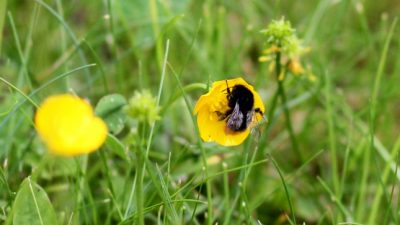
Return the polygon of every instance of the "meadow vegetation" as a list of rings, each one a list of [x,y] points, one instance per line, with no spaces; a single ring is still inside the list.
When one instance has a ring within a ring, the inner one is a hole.
[[[124,1],[0,0],[0,223],[10,225],[41,224],[101,225],[122,224],[233,224],[369,224],[400,224],[400,174],[398,170],[400,145],[400,32],[398,20],[400,1],[324,0],[295,1],[285,0],[220,1],[206,0],[142,0]],[[260,95],[266,108],[265,117],[241,145],[229,147],[201,141],[193,109],[199,97],[207,92],[213,81],[243,77]],[[34,116],[39,104],[50,95],[69,93],[87,99],[108,126],[108,137],[98,151],[73,157],[52,155],[36,132]],[[288,60],[291,56],[274,52],[263,59],[271,50],[264,30],[272,21],[289,21],[305,51],[295,58],[303,70],[295,70],[287,64],[277,65],[277,59]]]

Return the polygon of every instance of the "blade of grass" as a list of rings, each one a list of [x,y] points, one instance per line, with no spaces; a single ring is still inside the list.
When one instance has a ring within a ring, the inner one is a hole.
[[[341,172],[340,187],[340,189],[338,195],[339,199],[341,199],[344,191],[347,177],[349,160],[350,156],[351,144],[352,139],[353,141],[353,132],[354,134],[353,122],[350,122],[351,126],[349,130],[348,138],[348,142],[346,147],[343,165],[343,168]]]
[[[0,0],[0,56],[1,54],[2,39],[3,35],[3,30],[5,19],[7,4],[7,0]]]
[[[165,80],[166,68],[169,50],[169,40],[167,40],[166,44],[165,53],[164,57],[162,70],[160,82],[158,92],[156,102],[158,107],[160,105],[160,101],[162,93],[164,81]],[[150,149],[152,139],[154,131],[155,123],[155,121],[151,126],[150,134],[149,135],[146,149],[145,158],[148,158],[148,156]]]
[[[196,127],[196,124],[195,119],[192,113],[193,109],[193,108],[190,103],[186,96],[186,93],[183,86],[182,85],[178,76],[172,67],[171,65],[170,67],[172,73],[177,81],[179,87],[182,92],[182,95],[185,101],[186,106],[191,116],[193,125]],[[211,184],[210,180],[206,180],[206,184],[207,200],[208,204],[207,205],[208,208],[207,213],[207,225],[211,225],[213,220],[212,209],[212,201]],[[208,170],[207,157],[201,140],[199,138],[198,141],[198,145],[201,151],[201,158],[203,165],[204,172],[206,176],[207,177],[209,173]],[[198,129],[195,129],[196,135],[196,136],[200,137]]]
[[[300,162],[301,164],[303,161],[303,157],[301,151],[300,151],[298,146],[297,139],[294,132],[291,120],[290,112],[289,108],[287,104],[287,99],[284,86],[284,79],[280,78],[282,74],[281,61],[281,52],[277,52],[275,56],[276,74],[276,80],[278,87],[278,92],[281,99],[281,101],[286,121],[286,127],[289,134],[290,139],[294,153],[296,154],[297,158]]]
[[[141,154],[143,153],[138,153],[140,157],[139,162],[137,166],[137,175],[138,173],[137,182],[138,180],[137,187],[137,197],[138,219],[138,223],[140,224],[144,224],[143,199],[143,189],[144,174],[146,170],[146,164],[144,163],[148,158],[153,135],[156,121],[154,121],[151,126],[148,138],[147,139],[147,144],[144,155]],[[167,40],[163,66],[158,93],[156,101],[157,106],[159,106],[165,77],[167,61],[169,49],[169,40]],[[145,135],[144,131],[141,135]]]
[[[339,199],[336,198],[336,195],[328,186],[322,179],[321,177],[317,177],[318,181],[320,182],[322,186],[328,193],[331,199],[337,206],[342,213],[343,214],[344,214],[347,220],[353,221],[352,216],[350,213]]]
[[[16,91],[20,94],[25,98],[25,100],[29,101],[35,108],[38,108],[38,105],[27,95],[21,90],[6,80],[4,78],[0,77],[0,81],[1,81],[7,85],[11,88]]]
[[[172,203],[173,203],[172,198],[168,191],[168,186],[167,188],[163,177],[161,172],[158,167],[157,165],[156,169],[153,164],[148,160],[145,159],[145,162],[147,170],[159,195],[163,201],[164,204],[169,213],[171,213],[171,216],[168,216],[169,220],[170,220],[171,224],[179,224],[178,219],[178,214],[174,207]]]
[[[296,222],[296,218],[294,210],[288,188],[286,184],[284,176],[279,166],[272,156],[270,155],[269,157],[271,160],[280,177],[283,186],[285,191],[285,195],[287,199],[289,207],[291,214],[292,220],[294,224],[298,224]]]
[[[375,122],[376,124],[376,112],[378,105],[378,99],[379,91],[381,86],[381,82],[385,67],[388,52],[390,43],[397,23],[397,17],[393,22],[390,29],[385,42],[384,46],[382,50],[377,72],[374,80],[371,98],[370,109],[370,125],[369,129],[370,139],[370,145],[368,150],[366,154],[368,157],[366,160],[369,160],[369,156],[371,155],[374,148]],[[373,211],[369,214],[368,223],[370,224],[375,222],[377,216],[377,212],[378,206],[373,204]],[[369,166],[365,166],[365,172],[363,173],[364,181],[362,184],[366,185],[365,183],[367,178],[366,178],[369,172]],[[364,204],[363,200],[360,200],[359,203]],[[377,200],[375,203],[379,205],[380,202]],[[367,187],[364,187],[360,190],[363,190]],[[359,192],[362,193],[364,192]]]
[[[178,75],[169,63],[169,67],[177,82],[178,86],[182,93],[182,95],[186,105],[186,107],[192,119],[193,126],[197,128],[195,118],[193,114],[193,107],[190,103],[186,96],[186,93],[182,84],[179,77],[183,72],[185,68],[189,61],[192,52],[195,45],[195,41],[199,32],[200,28],[201,22],[197,26],[196,32],[192,41],[188,52],[187,57]],[[211,182],[207,178],[206,183],[207,206],[207,225],[211,225],[213,221],[213,207],[212,203]],[[205,176],[207,177],[209,173],[208,169],[207,158],[205,150],[202,142],[199,138],[197,144],[200,149],[201,153],[201,158],[203,165]],[[196,136],[200,137],[198,129],[195,129]]]
[[[92,54],[95,60],[95,63],[100,66],[99,67],[103,84],[105,94],[110,92],[110,89],[108,85],[107,77],[105,71],[105,70],[102,63],[100,58],[93,48],[90,44],[90,43],[85,40],[83,40],[83,42],[88,48]]]
[[[224,199],[223,201],[225,206],[224,211],[225,215],[224,216],[225,220],[229,219],[230,215],[228,212],[231,207],[230,198],[230,188],[228,174],[227,169],[228,171],[228,165],[226,162],[222,162],[223,172],[223,185],[224,195]]]
[[[304,40],[306,44],[310,43],[313,38],[315,33],[317,30],[319,23],[321,23],[322,19],[325,14],[325,13],[329,7],[332,3],[330,0],[325,0],[323,1],[319,1],[319,3],[310,21],[310,26],[309,24],[308,29],[305,33],[305,37]]]
[[[340,199],[341,198],[339,194],[340,187],[340,183],[338,171],[337,149],[336,144],[337,140],[336,136],[335,121],[336,120],[333,107],[332,98],[331,78],[327,72],[325,72],[325,87],[326,111],[326,118],[328,122],[329,143],[331,163],[331,169],[333,189],[336,198]],[[341,220],[337,216],[336,221]],[[341,214],[336,214],[339,215]]]
[[[372,204],[372,208],[370,212],[370,220],[372,221],[376,220],[377,215],[381,205],[380,202],[382,198],[382,195],[386,188],[386,184],[389,177],[390,171],[390,164],[387,164],[385,168],[384,169],[382,174],[380,174],[382,181],[382,185],[377,190]],[[400,146],[400,134],[391,152],[391,159],[395,158],[395,156],[399,154]],[[397,166],[394,174],[396,175],[397,173]]]
[[[130,210],[132,207],[133,201],[133,197],[135,192],[136,186],[136,180],[137,182],[136,175],[132,184],[131,191],[130,193],[128,202],[126,208],[124,215],[122,218],[124,219],[122,220],[126,220],[128,217],[128,213],[129,215]]]
[[[67,72],[57,76],[47,82],[34,90],[27,96],[30,98],[31,98],[37,94],[39,92],[58,80],[63,78],[69,75],[84,69],[95,66],[97,64],[88,64],[90,65],[86,65],[79,67]],[[19,110],[26,101],[30,101],[26,98],[25,98],[19,102],[14,108],[4,119],[0,125],[0,129],[5,125],[14,114],[17,110]]]
[[[36,2],[42,6],[49,12],[62,24],[64,28],[76,47],[77,47],[79,56],[84,64],[88,64],[87,61],[87,59],[80,45],[81,42],[78,39],[75,34],[72,30],[68,25],[62,16],[52,8],[46,3],[40,0],[35,0],[35,2]],[[88,70],[85,70],[85,72],[86,78],[89,83],[91,83],[90,75]]]
[[[390,215],[394,218],[392,218],[395,224],[399,224],[398,214],[395,212],[397,212],[395,208],[394,210],[394,207],[395,204],[391,203],[394,202],[394,196],[396,185],[396,178],[398,171],[398,167],[396,167],[396,171],[394,172],[391,181],[392,179],[392,186],[390,196],[388,200],[388,204],[390,204],[390,209],[387,210],[384,222],[385,225],[388,225],[390,221],[389,220],[389,215]],[[397,163],[395,164],[399,165],[399,162],[400,158],[398,153],[397,158]]]
[[[148,3],[149,3],[149,7],[152,24],[152,28],[154,37],[154,39],[156,42],[156,52],[157,60],[159,68],[165,68],[164,65],[160,64],[162,61],[163,50],[162,45],[162,35],[160,35],[159,21],[158,12],[158,1],[154,0],[149,0]]]
[[[32,90],[32,82],[30,77],[29,76],[29,72],[28,72],[26,59],[22,51],[21,43],[20,40],[19,35],[16,28],[11,12],[8,12],[8,16],[10,23],[11,28],[13,33],[14,39],[17,49],[19,56],[21,62],[22,72],[25,78],[25,81],[29,88],[29,90]]]
[[[60,48],[61,52],[66,52],[67,48],[67,42],[65,30],[63,28],[61,23],[60,26],[59,30],[60,34]],[[65,20],[64,17],[64,12],[63,5],[61,1],[62,0],[56,0],[56,6],[58,13],[63,20]],[[69,81],[69,79],[65,79],[65,90],[68,90],[70,86]],[[68,64],[64,64],[64,65],[62,68],[63,72],[68,71]]]

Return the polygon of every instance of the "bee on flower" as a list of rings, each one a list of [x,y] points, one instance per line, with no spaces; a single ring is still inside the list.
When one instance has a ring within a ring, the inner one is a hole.
[[[201,96],[195,107],[194,112],[197,116],[197,122],[202,140],[208,142],[215,142],[221,145],[228,146],[233,146],[241,144],[248,136],[251,128],[253,128],[258,122],[262,120],[265,112],[265,108],[260,96],[254,89],[254,88],[241,78],[232,79],[213,82],[211,89],[208,93]]]
[[[48,148],[50,152],[57,155],[72,156],[89,153],[98,149],[105,141],[108,131],[106,124],[101,118],[95,116],[93,109],[88,102],[76,96],[69,94],[62,94],[48,97],[39,107],[35,115],[35,119],[34,120],[36,129],[39,135]]]

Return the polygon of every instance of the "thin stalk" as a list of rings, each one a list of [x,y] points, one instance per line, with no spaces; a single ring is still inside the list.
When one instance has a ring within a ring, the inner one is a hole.
[[[332,108],[331,87],[331,81],[329,76],[326,72],[325,75],[325,94],[327,105],[326,103],[326,107],[327,115],[326,113],[328,124],[329,142],[330,154],[331,152],[332,169],[331,167],[332,173],[333,190],[336,195],[338,195],[336,197],[340,199],[340,181],[338,171],[337,149],[336,144],[336,136],[334,118],[334,109]]]
[[[160,63],[164,60],[162,60],[163,52],[162,43],[163,45],[162,39],[160,35],[159,19],[158,14],[158,10],[157,1],[155,0],[150,0],[149,3],[150,14],[152,22],[152,28],[156,45],[156,52],[157,62],[160,69],[164,66]]]
[[[13,17],[11,13],[12,12],[8,12],[8,16],[12,30],[15,41],[15,42],[20,59],[21,60],[22,70],[26,80],[25,80],[28,86],[29,90],[32,90],[32,84],[27,67],[27,62],[22,50],[21,44],[20,40],[19,35],[16,28]]]
[[[155,122],[153,122],[150,129],[149,135],[147,139],[147,144],[143,152],[138,153],[139,160],[138,158],[137,173],[138,173],[137,178],[138,183],[137,184],[137,197],[138,224],[142,225],[144,224],[143,207],[143,183],[144,173],[146,169],[145,161],[148,159],[149,152],[150,150],[150,146],[152,142],[152,138],[154,131],[155,126]],[[166,70],[167,60],[169,49],[169,40],[167,40],[165,54],[163,64],[162,71],[159,88],[157,98],[157,106],[159,106],[165,77]],[[142,138],[143,142],[145,141],[144,135]],[[142,136],[143,135],[147,134],[144,132],[142,132]],[[141,148],[140,151],[142,150]],[[143,154],[144,151],[144,156]]]
[[[143,149],[138,149],[137,158],[138,156],[137,167],[136,169],[137,179],[135,180],[142,181],[137,183],[136,197],[137,213],[137,224],[142,225],[144,225],[144,220],[143,191],[143,186],[144,168],[145,164],[143,155],[142,150]]]
[[[286,183],[284,174],[282,172],[278,164],[271,155],[270,158],[272,162],[280,177],[283,186],[285,191],[285,195],[287,199],[288,203],[292,218],[294,224],[297,224],[294,210],[293,205],[292,203],[290,194]]]
[[[18,92],[20,94],[28,101],[36,108],[38,108],[38,105],[27,95],[22,91],[12,84],[6,80],[4,78],[0,77],[0,81],[1,81],[7,85],[11,88]]]
[[[278,86],[278,92],[281,98],[282,104],[284,111],[286,121],[287,129],[288,130],[292,145],[294,151],[300,161],[300,163],[303,162],[303,158],[301,153],[299,150],[297,142],[293,129],[290,117],[290,113],[289,109],[287,105],[287,99],[284,88],[283,83],[284,79],[280,79],[281,71],[281,65],[280,61],[281,57],[281,53],[278,51],[276,54],[276,75]]]
[[[60,33],[60,47],[61,52],[66,52],[67,50],[67,40],[66,33],[62,25],[60,23],[60,29],[59,27]],[[64,10],[62,5],[61,0],[56,0],[56,5],[59,15],[61,19],[65,20],[64,15]],[[70,83],[68,76],[65,80],[64,86],[65,90],[69,90],[71,86]],[[69,64],[67,61],[62,67],[62,71],[64,72],[68,71],[70,62]],[[37,5],[39,4],[35,4],[35,7],[39,6]]]
[[[7,0],[0,0],[0,53],[1,53],[2,37],[4,35],[2,35],[4,24],[7,5]]]
[[[377,113],[377,109],[379,105],[379,92],[381,88],[381,81],[383,76],[390,44],[397,22],[397,18],[395,18],[392,24],[389,32],[384,44],[379,63],[378,68],[373,84],[370,107],[370,138],[369,154],[372,154],[374,149],[375,133],[376,128],[377,124],[376,125]],[[378,211],[380,200],[380,196],[382,194],[381,189],[378,189],[378,192],[380,195],[376,195],[377,199],[374,203],[372,212],[369,215],[368,222],[369,224],[374,223],[378,215]],[[368,170],[365,172],[369,172],[369,167]]]
[[[112,37],[111,41],[109,44],[110,51],[111,51],[115,58],[119,59],[120,57],[120,50],[118,44],[116,40],[116,33],[114,23],[114,17],[112,7],[112,3],[108,0],[104,3],[106,4],[106,9],[107,13],[109,16],[106,25],[108,34]],[[123,93],[127,93],[127,85],[125,85],[122,71],[121,67],[121,63],[117,60],[114,66],[114,68],[117,74],[116,77],[115,75],[116,79],[117,86]]]
[[[207,205],[207,225],[212,225],[213,219],[213,206],[212,201],[211,184],[211,180],[207,179],[205,180],[206,184]],[[207,178],[209,174],[207,162],[207,156],[204,148],[203,147],[201,140],[199,138],[198,143],[199,147],[201,151],[201,158],[203,166],[203,171],[205,175]],[[177,81],[179,88],[182,92],[183,93],[182,95],[189,110],[192,111],[193,108],[190,104],[188,100],[185,95],[185,91],[183,86],[182,86],[178,76],[176,72],[174,71],[172,67],[170,67],[171,70]],[[194,125],[196,124],[195,119],[192,115],[192,121]],[[198,130],[196,130],[197,136],[199,136]]]
[[[277,89],[273,97],[272,102],[270,105],[270,108],[267,119],[269,123],[269,124],[273,124],[269,122],[272,121],[273,117],[275,113],[276,107],[278,100],[279,96],[279,92]]]
[[[225,214],[225,218],[227,218],[227,216],[231,216],[226,212],[230,211],[228,210],[231,206],[230,199],[230,194],[229,181],[227,169],[228,169],[228,164],[225,162],[222,163],[223,171],[223,184],[224,196],[224,200],[223,200],[225,208],[224,212]]]

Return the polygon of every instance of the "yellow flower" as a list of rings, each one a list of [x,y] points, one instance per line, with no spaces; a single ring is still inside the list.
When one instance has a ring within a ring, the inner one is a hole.
[[[267,54],[266,55],[273,53],[276,53],[281,51],[281,48],[276,45],[272,45],[272,46],[264,50],[263,49],[263,54]]]
[[[296,59],[290,59],[288,63],[288,67],[289,71],[290,71],[295,75],[299,75],[303,73],[304,73],[304,69],[300,62],[300,60],[295,58]]]
[[[260,56],[258,59],[259,62],[267,62],[272,60],[273,59],[269,56]]]
[[[108,130],[106,125],[101,118],[95,116],[91,105],[86,101],[76,96],[69,94],[62,94],[49,97],[44,101],[38,109],[35,116],[35,121],[36,129],[42,139],[46,144],[51,152],[58,155],[71,156],[93,152],[103,144],[106,138]]]
[[[249,135],[250,129],[256,125],[258,121],[262,120],[265,109],[261,98],[251,85],[241,78],[236,78],[234,79],[218,81],[214,82],[210,91],[206,94],[202,95],[195,106],[194,113],[197,114],[197,122],[202,140],[209,142],[214,142],[226,146],[232,146],[241,144],[247,137]]]

